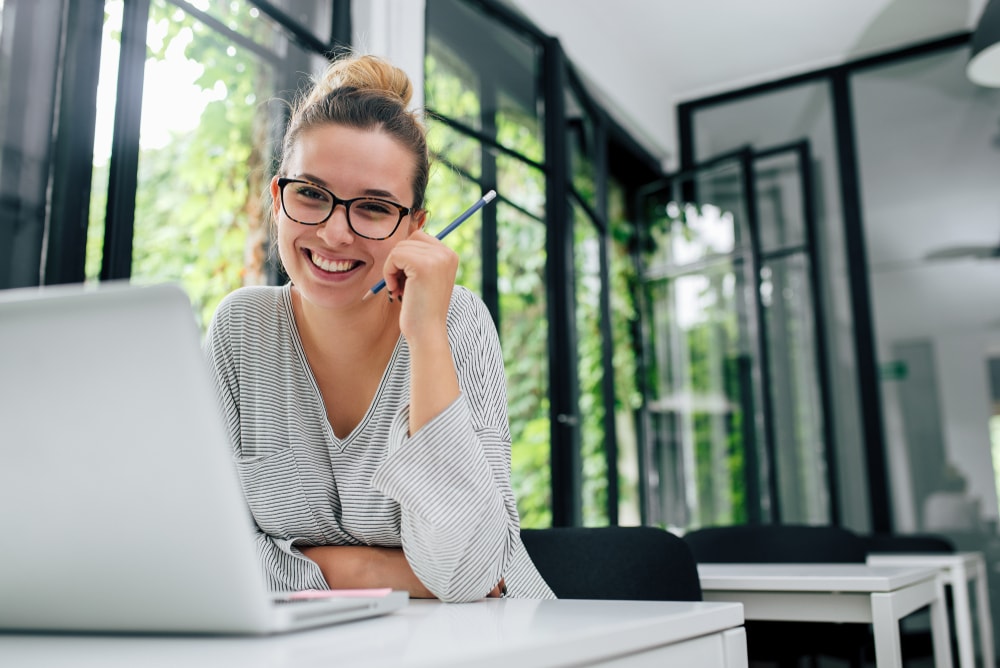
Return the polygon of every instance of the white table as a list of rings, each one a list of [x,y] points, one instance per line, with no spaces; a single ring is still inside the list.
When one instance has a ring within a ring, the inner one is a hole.
[[[886,553],[869,555],[867,563],[872,565],[895,566],[925,566],[939,569],[939,577],[944,585],[951,587],[953,595],[955,631],[959,649],[959,663],[962,668],[972,668],[976,665],[973,638],[973,628],[967,583],[972,582],[976,593],[980,646],[985,666],[991,666],[995,663],[992,620],[989,600],[985,559],[981,552],[959,552],[955,553]]]
[[[943,586],[935,568],[875,566],[864,564],[805,564],[745,563],[741,564],[700,564],[698,568],[705,601],[742,601],[746,620],[767,620],[865,623],[873,625],[876,665],[880,668],[899,668],[902,664],[899,619],[925,606],[930,606],[936,668],[948,668],[952,665]]]
[[[661,665],[747,667],[747,658],[742,606],[732,603],[489,599],[469,604],[444,604],[434,601],[411,601],[406,608],[381,618],[362,620],[315,630],[268,637],[176,637],[0,633],[0,666],[27,668],[95,667],[108,668],[203,668],[225,666],[244,668],[299,668],[307,666],[390,668],[498,667],[505,668],[596,665],[629,668]]]

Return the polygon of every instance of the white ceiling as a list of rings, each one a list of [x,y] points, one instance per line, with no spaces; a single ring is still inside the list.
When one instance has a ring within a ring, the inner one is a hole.
[[[890,49],[971,29],[981,14],[987,0],[507,0],[543,31],[558,38],[578,71],[585,77],[622,124],[632,131],[670,169],[676,166],[675,109],[677,103],[844,62]]]

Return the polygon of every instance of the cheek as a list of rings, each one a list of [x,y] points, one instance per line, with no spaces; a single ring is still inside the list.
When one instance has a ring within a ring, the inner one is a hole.
[[[296,237],[295,230],[289,222],[280,218],[275,223],[276,244],[279,256],[283,264],[287,266],[287,262],[295,254],[294,244]]]

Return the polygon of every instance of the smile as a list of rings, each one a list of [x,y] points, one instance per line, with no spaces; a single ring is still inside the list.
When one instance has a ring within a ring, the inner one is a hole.
[[[344,273],[352,270],[361,264],[358,260],[328,260],[308,251],[309,258],[314,265],[323,270],[330,273]]]

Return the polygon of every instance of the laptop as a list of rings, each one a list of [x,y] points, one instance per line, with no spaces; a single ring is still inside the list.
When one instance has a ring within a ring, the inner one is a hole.
[[[297,599],[269,592],[253,546],[252,520],[241,491],[217,398],[200,345],[201,338],[188,297],[180,287],[169,284],[142,287],[116,283],[96,289],[80,286],[0,291],[0,629],[103,632],[241,634],[269,634],[387,614],[407,604],[407,593]]]

